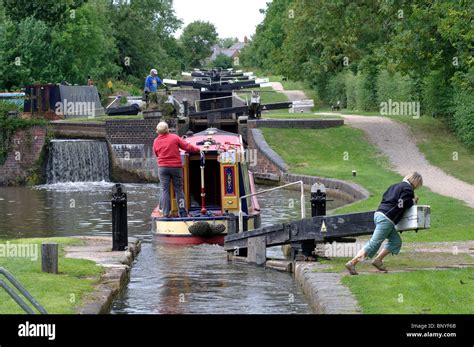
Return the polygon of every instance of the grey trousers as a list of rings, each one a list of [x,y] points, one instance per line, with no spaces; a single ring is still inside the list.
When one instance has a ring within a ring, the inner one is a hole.
[[[174,188],[180,216],[187,216],[183,187],[183,177],[182,168],[174,167],[159,167],[159,175],[161,187],[161,206],[164,216],[169,216],[171,208],[170,193],[170,181],[173,181]]]

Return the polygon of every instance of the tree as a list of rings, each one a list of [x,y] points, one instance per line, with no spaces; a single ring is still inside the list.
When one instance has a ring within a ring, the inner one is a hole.
[[[283,52],[282,45],[286,36],[285,23],[285,19],[292,15],[289,7],[293,0],[275,0],[266,4],[268,8],[260,10],[265,14],[264,21],[257,26],[256,31],[251,40],[250,45],[242,50],[242,64],[254,67],[258,67],[278,73],[279,69],[279,63],[287,52]]]
[[[6,21],[2,26],[3,35],[0,35],[0,74],[2,77],[0,81],[0,88],[9,90],[23,87],[25,83],[38,82],[56,82],[53,77],[57,76],[57,70],[54,63],[55,55],[50,45],[51,39],[50,28],[43,21],[32,18],[26,18],[17,23]]]
[[[201,66],[203,60],[209,57],[212,53],[212,46],[217,43],[218,34],[215,27],[212,23],[201,21],[195,21],[186,26],[184,29],[180,39],[186,51],[187,61],[191,67],[196,67]]]
[[[230,48],[233,44],[239,42],[238,38],[236,37],[230,37],[226,38],[220,38],[218,41],[219,47],[226,49]]]
[[[115,39],[118,50],[116,62],[121,68],[121,78],[130,79],[141,82],[151,68],[156,68],[161,76],[172,72],[176,69],[181,69],[181,55],[175,39],[171,36],[181,25],[181,21],[177,19],[171,1],[153,0],[133,0],[129,4],[125,2],[116,4],[110,3],[109,15],[112,25],[112,34]]]
[[[107,20],[103,20],[107,15],[107,0],[94,0],[85,4],[77,10],[73,18],[69,18],[67,22],[61,27],[57,27],[52,34],[52,48],[56,52],[55,64],[59,70],[56,79],[65,80],[72,83],[85,84],[89,75],[96,80],[102,80],[117,76],[119,71],[119,67],[116,63],[118,53],[110,24]]]
[[[232,68],[233,64],[233,62],[232,58],[227,56],[224,54],[219,54],[213,62],[211,63],[212,67],[216,67],[225,69],[230,68]]]
[[[49,24],[57,24],[62,22],[73,13],[70,12],[80,7],[86,0],[43,0],[39,1],[23,0],[3,0],[8,17],[14,21],[18,22],[26,18],[31,17],[40,20]]]

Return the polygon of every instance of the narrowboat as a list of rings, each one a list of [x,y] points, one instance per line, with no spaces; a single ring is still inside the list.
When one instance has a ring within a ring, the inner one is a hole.
[[[184,217],[179,217],[173,186],[170,187],[171,203],[171,217],[164,217],[159,204],[152,213],[153,232],[159,240],[165,243],[182,244],[224,244],[224,238],[232,228],[238,228],[238,216],[241,204],[243,215],[243,230],[251,230],[260,226],[260,208],[256,196],[240,198],[256,192],[253,175],[248,169],[248,163],[243,141],[240,135],[213,128],[187,136],[185,140],[201,148],[201,153],[189,153],[181,150],[181,156],[183,164],[183,173],[185,202],[188,215]]]

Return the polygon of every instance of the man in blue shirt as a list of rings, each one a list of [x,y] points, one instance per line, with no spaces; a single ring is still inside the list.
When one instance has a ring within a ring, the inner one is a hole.
[[[157,92],[158,86],[164,83],[162,81],[157,75],[157,70],[155,69],[151,69],[150,74],[146,79],[145,83],[145,87],[144,89],[145,93],[152,93]]]

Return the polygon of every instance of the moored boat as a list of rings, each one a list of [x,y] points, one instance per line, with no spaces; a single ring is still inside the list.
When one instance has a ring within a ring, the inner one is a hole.
[[[188,215],[184,217],[179,217],[173,186],[170,190],[171,200],[171,217],[164,217],[159,205],[152,212],[153,232],[162,242],[180,244],[199,244],[203,243],[218,244],[224,244],[224,238],[232,227],[236,228],[237,216],[241,207],[243,214],[243,231],[260,227],[260,210],[256,196],[241,199],[241,197],[255,193],[253,174],[249,171],[243,142],[240,135],[212,128],[189,136],[185,140],[202,149],[200,154],[189,153],[181,150],[181,156],[183,164],[184,191],[186,208]]]

